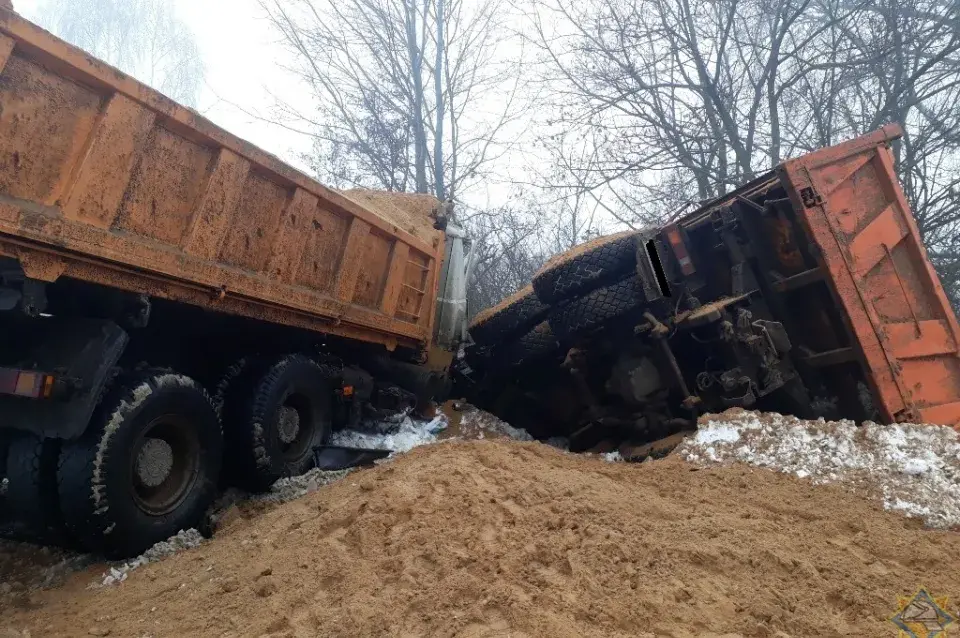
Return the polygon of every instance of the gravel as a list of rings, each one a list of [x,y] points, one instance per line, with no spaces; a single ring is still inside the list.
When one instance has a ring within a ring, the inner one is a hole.
[[[180,531],[177,535],[156,544],[139,556],[131,560],[111,566],[108,571],[103,574],[102,579],[99,583],[93,583],[90,587],[107,586],[121,583],[127,579],[129,573],[145,565],[175,554],[181,551],[198,547],[203,543],[204,539],[198,530],[194,529]]]
[[[878,499],[885,509],[922,519],[928,527],[949,529],[960,526],[960,433],[946,426],[910,424],[879,425],[870,421],[858,427],[853,421],[807,421],[774,413],[764,414],[733,410],[720,415],[707,415],[701,418],[698,432],[678,447],[677,454],[688,461],[698,464],[713,464],[737,461],[792,474],[819,484],[836,483]]]
[[[281,479],[272,485],[268,493],[253,495],[244,495],[247,499],[259,502],[274,504],[285,503],[302,497],[315,491],[324,486],[343,478],[353,470],[326,471],[315,468],[302,475]]]

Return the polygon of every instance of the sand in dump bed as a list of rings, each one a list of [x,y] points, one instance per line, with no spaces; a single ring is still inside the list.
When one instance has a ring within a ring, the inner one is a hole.
[[[406,231],[430,245],[434,240],[443,234],[434,228],[434,221],[430,216],[439,206],[438,200],[431,195],[389,192],[360,189],[338,191],[338,193],[373,212],[386,221]]]
[[[793,476],[743,465],[699,467],[675,458],[641,464],[609,463],[595,457],[569,455],[538,443],[466,440],[421,447],[389,463],[358,472],[297,501],[236,517],[214,541],[136,571],[120,586],[90,590],[90,574],[77,574],[62,588],[40,592],[0,615],[0,635],[62,636],[95,635],[126,636],[599,636],[887,636],[896,633],[886,619],[897,609],[897,595],[912,595],[922,584],[937,596],[949,595],[951,614],[960,595],[960,534],[922,529],[920,524],[834,486],[819,486]]]

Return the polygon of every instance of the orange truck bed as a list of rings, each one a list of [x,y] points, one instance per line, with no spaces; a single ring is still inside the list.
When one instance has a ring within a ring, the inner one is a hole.
[[[708,204],[678,222],[687,233],[706,234],[710,241],[699,246],[715,246],[722,243],[714,231],[732,213],[749,232],[751,245],[767,283],[760,285],[777,321],[782,321],[793,342],[808,353],[791,352],[811,392],[820,391],[843,402],[860,391],[856,383],[868,385],[876,417],[884,421],[946,424],[960,427],[960,328],[954,311],[929,260],[917,226],[896,175],[891,144],[903,134],[898,126],[889,124],[876,132],[784,162],[771,172]],[[699,250],[700,270],[729,271],[723,252]]]
[[[882,413],[887,420],[956,425],[960,422],[960,333],[955,313],[927,256],[916,223],[896,176],[890,142],[903,134],[897,126],[888,126],[875,133],[783,163],[779,170],[805,231],[819,249],[819,258],[835,300],[842,310],[858,346],[856,355],[867,372]]]
[[[28,277],[49,282],[69,277],[236,314],[385,345],[426,348],[431,340],[439,268],[444,249],[444,234],[434,229],[430,215],[438,203],[431,196],[332,191],[113,68],[67,44],[11,12],[0,8],[0,255],[19,259]]]

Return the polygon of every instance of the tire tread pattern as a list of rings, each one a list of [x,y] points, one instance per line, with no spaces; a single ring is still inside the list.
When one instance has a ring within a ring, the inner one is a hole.
[[[470,335],[477,344],[484,345],[495,344],[504,341],[517,334],[525,331],[544,319],[549,308],[539,300],[535,292],[531,289],[514,300],[488,315],[479,315],[471,324],[469,328]]]
[[[290,473],[283,463],[271,457],[268,438],[274,427],[268,421],[273,411],[275,389],[289,366],[305,366],[315,371],[320,378],[329,379],[341,373],[335,365],[321,364],[303,355],[293,354],[282,358],[268,367],[261,364],[248,365],[233,378],[232,389],[225,391],[224,413],[227,418],[227,432],[229,463],[234,480],[246,489],[257,492],[266,491],[277,480]],[[310,468],[297,468],[297,474]]]
[[[548,323],[544,321],[515,341],[504,344],[500,352],[495,354],[499,364],[505,367],[520,366],[546,357],[558,350],[559,344]]]
[[[554,304],[602,286],[633,270],[636,266],[636,253],[638,232],[625,232],[603,238],[608,240],[568,259],[557,259],[552,265],[549,261],[533,278],[532,285],[539,299],[548,304]]]
[[[65,527],[61,513],[57,488],[57,469],[60,446],[59,441],[30,434],[23,434],[10,441],[7,460],[7,476],[9,480],[7,496],[9,506],[18,520],[32,533],[44,541],[59,542],[64,541]]]
[[[104,477],[97,471],[98,457],[102,466],[111,453],[110,442],[113,433],[108,429],[111,421],[121,422],[139,407],[143,393],[152,394],[164,387],[157,381],[173,374],[169,369],[141,368],[131,373],[119,376],[116,383],[103,395],[89,426],[82,438],[62,447],[57,472],[59,501],[69,533],[87,550],[118,557],[131,554],[143,549],[137,539],[111,539],[110,534],[115,526],[111,516]],[[199,383],[183,375],[174,375],[175,383],[196,393],[206,401],[215,413],[216,409],[210,396]]]
[[[559,339],[564,340],[591,331],[607,322],[643,305],[645,301],[639,280],[635,276],[623,280],[610,286],[599,288],[552,311],[549,320],[550,326]]]

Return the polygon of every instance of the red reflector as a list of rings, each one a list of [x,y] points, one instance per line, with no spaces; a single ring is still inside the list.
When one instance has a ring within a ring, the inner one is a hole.
[[[32,398],[48,398],[52,397],[56,380],[54,376],[35,371],[13,369],[9,368],[0,368],[0,395],[4,394]]]
[[[354,391],[354,387],[349,385],[347,386],[343,386],[342,391],[342,395],[345,397],[349,397],[353,395]]]
[[[695,272],[695,268],[684,243],[683,238],[678,226],[674,225],[666,229],[667,237],[676,258],[681,268],[682,273],[687,276],[691,275]]]

